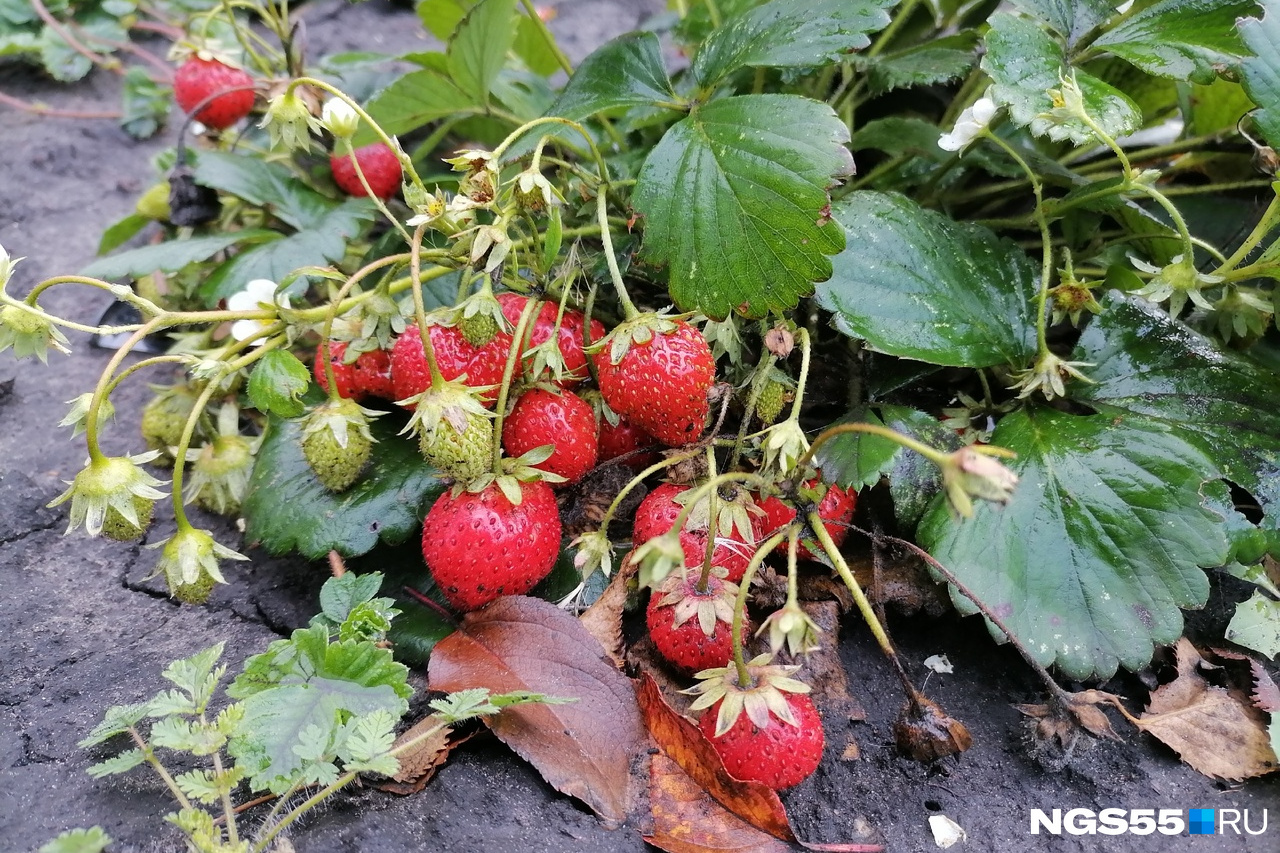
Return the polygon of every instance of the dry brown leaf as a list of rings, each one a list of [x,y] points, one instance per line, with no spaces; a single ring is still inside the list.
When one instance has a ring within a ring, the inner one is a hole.
[[[923,612],[931,616],[939,616],[951,609],[945,585],[937,583],[932,577],[922,560],[901,548],[887,545],[879,549],[879,562],[877,566],[870,552],[859,554],[849,561],[850,569],[872,602],[882,605],[894,604],[903,614],[912,615]]]
[[[1250,701],[1261,710],[1274,714],[1280,711],[1280,688],[1259,661],[1249,655],[1226,649],[1214,648],[1209,651],[1218,658],[1242,663],[1248,665],[1250,681],[1246,684],[1236,680],[1241,690],[1248,690]]]
[[[835,601],[803,601],[800,606],[822,632],[819,637],[820,649],[805,655],[791,656],[785,651],[778,656],[779,663],[795,663],[801,666],[798,678],[811,686],[813,699],[821,706],[828,734],[841,745],[842,755],[857,755],[859,750],[851,727],[836,728],[836,722],[860,722],[866,720],[866,711],[855,696],[851,693],[846,669],[839,656],[838,641],[840,607]]]
[[[785,841],[795,841],[783,804],[774,790],[756,782],[741,782],[728,774],[714,748],[693,723],[678,714],[666,701],[656,683],[648,673],[642,673],[637,683],[638,703],[649,731],[662,750],[672,759],[704,790],[723,806],[755,827]]]
[[[1146,710],[1133,723],[1173,749],[1183,761],[1202,774],[1213,777],[1234,780],[1254,777],[1275,771],[1280,766],[1270,744],[1265,715],[1250,702],[1232,694],[1226,689],[1210,684],[1198,671],[1204,659],[1185,637],[1176,646],[1178,675],[1174,680],[1156,689]]]
[[[483,687],[497,693],[528,691],[577,700],[566,704],[532,704],[513,706],[485,721],[497,737],[534,766],[553,787],[586,803],[608,826],[622,824],[638,791],[631,774],[633,759],[647,751],[648,742],[631,683],[603,656],[599,642],[571,615],[544,600],[509,595],[466,617],[459,629],[434,647],[429,666],[430,688],[446,692]]]
[[[787,853],[793,849],[789,844],[751,825],[719,804],[670,758],[660,753],[652,757],[651,769],[650,805],[653,822],[651,833],[644,836],[645,841],[669,853]]]
[[[400,771],[390,779],[375,786],[380,790],[397,795],[410,795],[420,792],[446,762],[452,751],[473,737],[475,732],[458,737],[447,724],[433,735],[422,741],[411,751],[399,756]],[[422,733],[439,725],[442,721],[439,715],[433,714],[424,718],[398,737],[393,745],[394,749],[417,737]]]
[[[624,652],[622,632],[622,616],[628,597],[628,584],[638,571],[639,565],[628,557],[623,560],[615,575],[602,594],[579,618],[584,627],[598,640],[615,666],[621,669],[624,665]]]

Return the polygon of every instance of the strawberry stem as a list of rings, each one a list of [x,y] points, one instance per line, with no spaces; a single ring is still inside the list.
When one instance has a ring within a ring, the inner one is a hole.
[[[85,422],[86,432],[85,438],[90,461],[94,463],[102,463],[106,458],[99,448],[98,437],[99,411],[108,393],[108,387],[114,373],[132,349],[148,335],[161,327],[161,318],[154,318],[135,331],[116,352],[100,376],[87,409]]]
[[[769,373],[777,358],[768,348],[762,346],[760,357],[752,377],[749,396],[746,404],[746,408],[734,443],[728,467],[731,469],[737,466],[752,418],[756,410],[759,398],[768,380]]]
[[[747,566],[740,584],[734,607],[731,634],[733,661],[737,672],[739,688],[748,689],[754,685],[745,658],[742,637],[747,602],[752,581],[756,572],[765,559],[789,533],[790,525],[787,530],[778,531],[764,541],[756,550]]]
[[[698,593],[707,593],[710,574],[712,567],[712,561],[716,544],[715,527],[717,490],[712,490],[708,496],[708,502],[709,515],[713,523],[709,526],[707,540],[704,552],[699,579],[695,587]],[[706,450],[709,476],[715,477],[716,472],[716,464],[714,448],[709,446]]]
[[[623,281],[614,250],[607,214],[607,186],[600,186],[597,191],[597,217],[601,231],[603,251],[611,279],[623,309],[624,320],[631,320],[639,316],[639,312],[630,298]]]
[[[355,150],[349,139],[344,137],[338,140],[341,152],[350,162],[361,185],[368,197],[383,215],[397,230],[407,242],[411,242],[412,238],[409,233],[396,217],[392,215],[385,202],[379,195],[374,192],[356,155]]]
[[[420,341],[431,376],[431,387],[439,389],[445,382],[439,368],[430,338],[422,290],[421,259],[421,241],[427,227],[425,223],[417,226],[410,244],[410,275],[412,283],[412,295],[415,311],[415,319],[419,329]]]
[[[398,263],[402,256],[394,255],[376,260],[357,271],[343,284],[338,292],[330,301],[321,332],[321,341],[319,351],[329,389],[329,399],[333,401],[340,399],[336,378],[333,367],[329,343],[332,335],[332,327],[337,315],[337,306],[356,284],[373,272],[383,267]]]
[[[808,378],[811,360],[811,340],[808,328],[800,327],[797,331],[796,336],[801,346],[801,366],[797,381],[797,385],[790,415],[790,419],[798,421],[800,415]]]
[[[824,430],[814,441],[808,450],[798,460],[794,469],[798,474],[802,472],[821,446],[836,436],[849,433],[866,433],[880,436],[918,453],[941,468],[947,463],[949,455],[890,428],[879,425],[866,423],[848,423],[837,425]]]
[[[526,333],[535,314],[540,310],[542,303],[534,297],[529,297],[525,305],[513,333],[497,401],[495,405],[495,413],[494,436],[492,454],[492,469],[496,477],[501,475],[502,446],[501,437],[511,382],[517,365],[524,350]]]

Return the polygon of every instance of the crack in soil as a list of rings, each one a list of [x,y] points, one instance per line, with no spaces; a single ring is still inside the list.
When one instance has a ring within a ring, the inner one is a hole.
[[[0,538],[0,547],[18,543],[37,533],[46,532],[57,529],[62,523],[62,519],[54,519],[47,523],[31,527],[12,536],[4,538]]]

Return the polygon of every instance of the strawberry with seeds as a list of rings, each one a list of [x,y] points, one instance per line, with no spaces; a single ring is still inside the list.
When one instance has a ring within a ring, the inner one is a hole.
[[[510,456],[520,456],[538,447],[549,445],[554,448],[552,454],[544,461],[532,467],[563,476],[566,485],[578,482],[595,466],[598,454],[595,416],[589,404],[570,391],[555,392],[534,387],[521,395],[504,421],[502,436],[503,447]]]
[[[327,347],[317,347],[314,369],[314,374],[317,382],[324,391],[329,391],[328,376],[324,366],[326,351],[331,363],[339,395],[353,399],[359,402],[371,397],[391,400],[395,395],[392,381],[390,353],[381,349],[375,349],[360,353],[353,361],[348,362],[346,358],[348,343],[340,341],[329,341]]]
[[[846,490],[835,484],[823,484],[820,476],[805,482],[800,489],[798,496],[800,500],[816,504],[817,511],[834,543],[838,546],[843,543],[849,531],[848,525],[855,513],[857,493]],[[762,525],[765,538],[796,520],[797,512],[794,506],[773,494],[757,502],[766,515]],[[815,554],[823,552],[821,546],[811,537],[801,542],[798,553],[803,559],[816,559]],[[785,552],[786,547],[785,542],[777,548],[779,552]]]
[[[187,59],[176,71],[173,79],[174,97],[179,107],[188,114],[199,107],[193,118],[207,127],[218,130],[226,129],[242,119],[252,110],[255,98],[253,78],[241,68],[234,67],[201,51]]]
[[[428,326],[428,336],[440,373],[445,380],[458,380],[472,388],[488,388],[480,397],[487,406],[498,399],[494,386],[501,384],[511,340],[511,334],[499,331],[484,347],[477,347],[467,341],[459,328],[436,323]],[[397,339],[391,351],[392,380],[395,400],[403,404],[432,385],[432,374],[417,325],[410,325]]]
[[[354,197],[367,197],[370,193],[379,198],[388,199],[400,191],[403,175],[403,167],[397,155],[385,143],[377,142],[353,150],[349,153],[333,153],[330,158],[330,164],[335,183],[347,194]],[[368,191],[360,178],[361,172],[368,184]]]

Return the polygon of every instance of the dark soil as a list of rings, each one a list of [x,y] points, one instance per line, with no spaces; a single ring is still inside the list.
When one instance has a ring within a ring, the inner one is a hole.
[[[99,824],[117,841],[111,850],[175,850],[180,836],[160,819],[173,805],[158,780],[142,770],[99,783],[84,774],[93,757],[75,746],[110,704],[136,701],[159,690],[163,665],[224,639],[231,668],[315,613],[327,567],[250,552],[252,563],[234,567],[207,607],[177,606],[147,576],[156,559],[152,550],[73,535],[64,538],[65,508],[45,508],[84,462],[83,444],[55,426],[71,398],[91,388],[110,355],[76,333],[71,358],[53,354],[50,367],[0,357],[0,625],[8,640],[0,672],[0,850],[31,850],[66,828]],[[895,679],[861,624],[850,618],[840,650],[867,721],[843,724],[829,719],[828,751],[818,774],[785,797],[801,836],[829,843],[879,837],[890,851],[935,851],[927,817],[944,813],[966,829],[972,850],[1274,851],[1280,848],[1280,777],[1233,786],[1205,778],[1183,765],[1170,751],[1116,719],[1122,743],[1082,739],[1069,755],[1049,754],[1028,744],[1023,720],[1011,704],[1041,700],[1036,681],[1010,648],[994,646],[977,619],[894,619],[895,636],[915,677],[924,679],[923,658],[946,652],[956,673],[930,677],[926,691],[972,730],[974,747],[960,758],[925,767],[896,753],[890,727],[903,702]],[[580,805],[552,791],[531,769],[491,738],[480,737],[459,752],[424,792],[405,799],[367,790],[340,797],[294,832],[291,841],[301,853],[409,850],[638,851],[646,849],[634,826],[607,832]],[[77,271],[92,259],[102,227],[130,211],[138,194],[156,178],[147,161],[173,138],[134,142],[109,121],[52,120],[7,110],[0,114],[0,244],[23,261],[9,290],[20,295],[45,276]],[[1248,808],[1255,826],[1263,809],[1271,810],[1269,833],[1261,837],[1193,838],[1029,835],[1029,809],[1076,808]],[[382,0],[356,5],[328,0],[305,7],[311,51],[408,49],[419,43],[411,14]],[[554,26],[574,59],[665,5],[659,0],[563,0]],[[117,101],[117,79],[101,72],[71,87],[49,83],[26,68],[0,67],[0,90],[65,109],[111,109]],[[117,418],[104,437],[108,453],[138,452],[137,415],[147,389],[141,381],[126,383],[116,396]],[[93,324],[110,300],[105,293],[69,286],[54,289],[43,302],[49,310]],[[222,542],[239,542],[230,522],[204,519]],[[1135,678],[1107,686],[1140,700],[1145,694]],[[850,735],[858,741],[860,759],[840,760]],[[1222,611],[1211,611],[1198,621],[1221,632]],[[160,521],[146,538],[160,542],[173,528]]]

